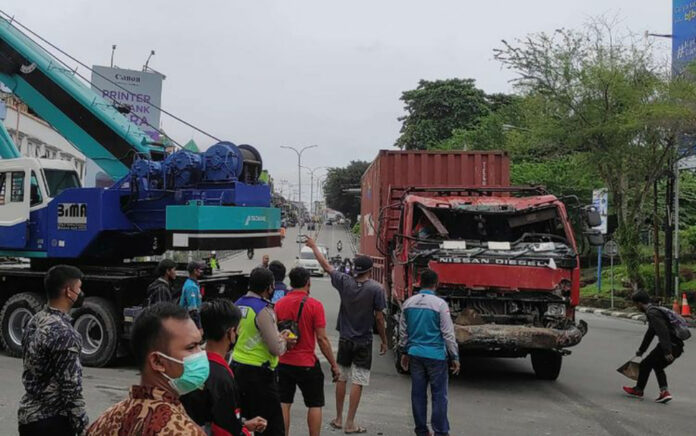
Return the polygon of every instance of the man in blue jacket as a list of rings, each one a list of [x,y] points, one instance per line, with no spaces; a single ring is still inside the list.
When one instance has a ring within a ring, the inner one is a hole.
[[[191,318],[199,329],[201,329],[201,321],[199,311],[202,301],[202,296],[200,286],[198,281],[203,275],[203,271],[205,267],[205,263],[198,261],[190,261],[187,267],[189,277],[185,282],[182,288],[181,296],[178,304],[183,307],[188,311]]]
[[[402,353],[401,364],[405,371],[410,367],[412,383],[411,397],[413,417],[416,425],[415,429],[416,435],[431,435],[427,423],[427,390],[430,383],[432,402],[431,422],[435,436],[448,435],[450,430],[447,414],[448,372],[448,363],[454,375],[458,374],[460,369],[458,346],[455,339],[453,324],[447,302],[434,294],[438,287],[438,275],[433,271],[427,268],[420,276],[420,292],[406,300],[402,306],[402,315],[400,319],[400,335],[399,348]]]

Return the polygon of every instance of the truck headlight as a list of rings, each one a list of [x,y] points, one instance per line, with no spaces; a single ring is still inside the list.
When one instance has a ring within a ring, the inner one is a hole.
[[[546,315],[548,316],[557,317],[561,317],[565,316],[566,310],[565,305],[563,304],[548,304],[547,306],[547,310]]]

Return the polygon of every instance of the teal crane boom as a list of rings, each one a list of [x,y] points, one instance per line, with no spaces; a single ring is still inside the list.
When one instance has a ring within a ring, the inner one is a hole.
[[[7,20],[0,17],[0,81],[42,118],[50,124],[87,157],[91,159],[116,181],[127,175],[133,162],[138,158],[150,158],[149,137],[113,106],[76,77],[76,72],[67,68]],[[5,129],[0,127],[0,158],[18,157],[18,153]]]

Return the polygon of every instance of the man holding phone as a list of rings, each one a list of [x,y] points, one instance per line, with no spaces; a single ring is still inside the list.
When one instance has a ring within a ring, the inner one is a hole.
[[[435,436],[448,435],[450,430],[447,414],[448,372],[448,363],[453,374],[457,375],[460,370],[458,347],[455,339],[453,323],[447,302],[434,294],[438,288],[438,276],[434,271],[427,269],[422,272],[420,279],[420,291],[405,301],[402,306],[403,314],[400,319],[400,336],[399,347],[402,354],[401,365],[407,372],[410,367],[412,384],[411,396],[412,408],[415,424],[415,434],[420,435],[431,435],[427,423],[427,390],[430,383],[432,402],[431,422]]]

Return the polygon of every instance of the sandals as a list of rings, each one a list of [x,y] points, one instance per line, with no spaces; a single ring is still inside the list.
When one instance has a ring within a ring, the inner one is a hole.
[[[345,430],[344,433],[347,434],[360,434],[367,433],[367,429],[363,427],[358,426],[353,430]]]
[[[329,425],[334,429],[339,430],[343,428],[342,425],[336,424],[336,419],[334,419],[330,421]]]

